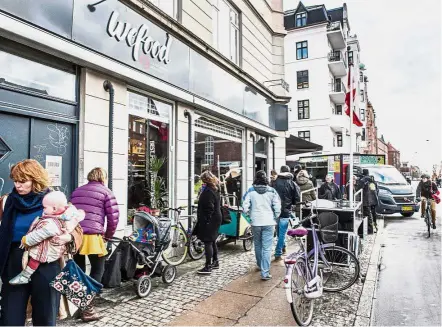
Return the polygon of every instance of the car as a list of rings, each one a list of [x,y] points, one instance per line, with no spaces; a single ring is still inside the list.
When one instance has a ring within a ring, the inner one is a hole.
[[[419,211],[419,202],[417,202],[414,191],[412,187],[405,178],[394,166],[388,165],[359,165],[355,165],[355,175],[362,175],[362,169],[368,169],[370,176],[373,176],[379,187],[379,204],[377,207],[377,213],[387,215],[400,213],[403,217],[411,217],[414,213]]]

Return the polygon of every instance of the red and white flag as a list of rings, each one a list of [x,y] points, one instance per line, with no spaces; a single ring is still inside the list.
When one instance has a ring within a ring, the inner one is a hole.
[[[356,92],[356,88],[354,88],[354,80],[351,75],[351,71],[352,65],[349,65],[347,91],[345,99],[346,108],[345,112],[347,116],[350,116],[350,90],[352,90],[352,96],[354,102],[355,100]],[[359,127],[362,127],[363,125],[355,111],[353,109],[353,124],[354,124]]]

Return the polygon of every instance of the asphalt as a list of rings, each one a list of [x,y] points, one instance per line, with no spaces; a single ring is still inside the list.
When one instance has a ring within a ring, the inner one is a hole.
[[[379,278],[375,297],[373,325],[378,326],[441,326],[441,221],[442,203],[437,208],[437,229],[432,231],[431,237],[427,239],[426,225],[418,212],[412,218],[404,218],[400,216],[385,217],[384,245],[382,245]]]

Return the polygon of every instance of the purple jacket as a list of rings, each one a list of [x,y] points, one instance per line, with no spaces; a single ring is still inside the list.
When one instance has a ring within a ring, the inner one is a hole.
[[[105,238],[112,238],[118,225],[119,217],[119,211],[117,202],[111,190],[99,182],[90,182],[78,188],[72,193],[70,201],[76,208],[84,210],[86,214],[84,219],[80,224],[85,234],[99,234],[104,235]],[[104,231],[105,217],[107,218],[107,226],[106,231]]]

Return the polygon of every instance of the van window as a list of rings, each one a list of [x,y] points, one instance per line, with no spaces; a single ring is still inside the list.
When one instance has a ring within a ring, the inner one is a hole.
[[[382,183],[385,184],[391,184],[400,185],[404,184],[407,185],[407,183],[404,177],[397,169],[393,167],[384,166],[380,166],[378,167],[370,167],[369,170],[369,174],[373,176],[376,182]]]

